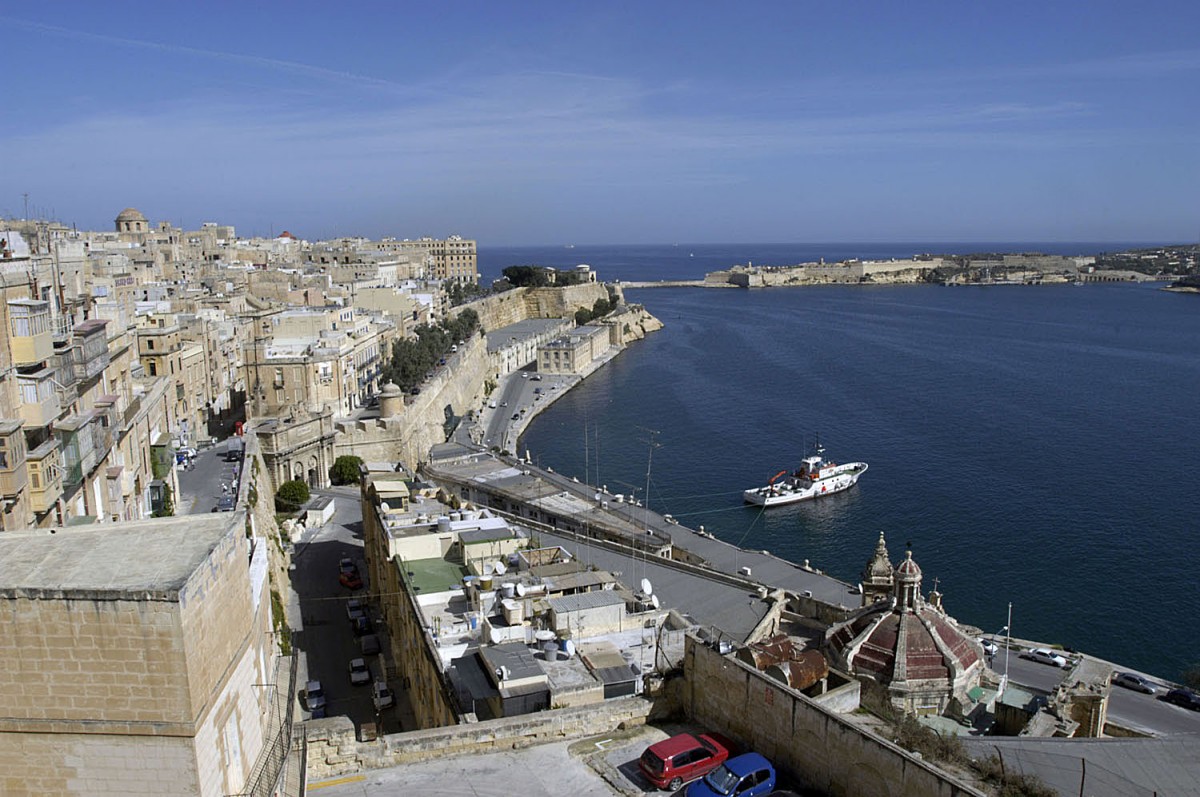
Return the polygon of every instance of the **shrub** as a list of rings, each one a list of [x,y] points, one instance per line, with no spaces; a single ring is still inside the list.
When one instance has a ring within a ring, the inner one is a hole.
[[[334,485],[358,484],[360,477],[360,467],[363,462],[362,458],[355,455],[342,455],[337,458],[329,471],[330,482]]]
[[[305,482],[298,480],[283,482],[275,496],[276,509],[281,512],[294,512],[300,509],[310,499],[310,491],[308,486]]]

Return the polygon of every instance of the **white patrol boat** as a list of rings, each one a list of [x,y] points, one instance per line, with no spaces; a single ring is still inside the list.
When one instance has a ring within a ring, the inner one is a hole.
[[[866,462],[854,462],[840,465],[823,459],[824,450],[818,442],[814,455],[804,459],[800,468],[789,475],[787,470],[779,471],[766,486],[745,490],[743,496],[746,502],[767,507],[797,502],[834,494],[852,487],[868,468]]]

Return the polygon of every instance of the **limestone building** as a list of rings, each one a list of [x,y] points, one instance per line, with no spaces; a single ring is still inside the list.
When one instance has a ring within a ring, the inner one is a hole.
[[[0,789],[5,795],[229,795],[247,792],[252,778],[271,778],[272,767],[262,767],[264,752],[290,732],[286,710],[291,664],[277,671],[272,639],[266,541],[247,539],[242,511],[81,529],[23,532],[0,536],[0,614],[5,618],[6,642],[0,649]]]

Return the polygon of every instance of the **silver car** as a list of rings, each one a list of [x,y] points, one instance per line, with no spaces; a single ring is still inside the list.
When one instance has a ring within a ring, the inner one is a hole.
[[[1112,683],[1129,689],[1147,694],[1154,694],[1158,691],[1157,686],[1144,677],[1134,673],[1126,672],[1122,672],[1115,675],[1112,680]]]

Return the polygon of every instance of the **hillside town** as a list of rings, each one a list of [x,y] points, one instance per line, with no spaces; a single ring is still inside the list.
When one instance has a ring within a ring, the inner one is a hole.
[[[856,584],[832,578],[813,565],[734,546],[624,494],[534,465],[516,442],[535,415],[662,324],[589,267],[513,269],[495,290],[480,290],[476,241],[463,238],[239,238],[234,226],[211,222],[187,231],[127,207],[106,231],[87,232],[44,221],[0,221],[4,338],[0,400],[0,603],[9,637],[0,658],[0,792],[14,794],[298,795],[318,786],[330,794],[364,794],[362,780],[422,772],[421,765],[539,748],[558,751],[564,779],[582,793],[637,795],[672,790],[718,771],[743,793],[922,795],[1054,794],[1087,782],[1090,794],[1184,793],[1200,781],[1194,757],[1200,696],[1107,661],[972,626],[953,616],[954,599],[927,582],[914,556],[880,533]],[[808,277],[914,279],[931,264],[808,266]],[[545,793],[518,764],[478,793]],[[731,268],[724,281],[770,285],[775,273]],[[1104,275],[1073,259],[1077,279]],[[1021,264],[999,255],[1008,276]]]

